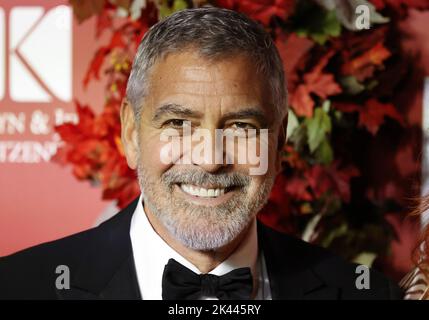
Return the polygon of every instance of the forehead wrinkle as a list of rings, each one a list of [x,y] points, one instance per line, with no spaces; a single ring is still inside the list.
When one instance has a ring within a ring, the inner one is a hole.
[[[165,89],[165,87],[169,87],[169,95],[180,94],[200,95],[207,96],[217,96],[221,95],[230,96],[248,95],[253,92],[248,92],[239,86],[235,86],[234,83],[226,82],[225,81],[216,83],[211,82],[191,81],[184,82],[182,81],[179,83],[168,84],[168,82],[163,84],[161,89],[160,85],[151,87],[155,89],[157,86],[159,90]]]
[[[213,78],[210,76],[210,72],[205,67],[199,66],[184,66],[182,67],[183,71],[182,71],[186,79],[191,82],[213,82]]]

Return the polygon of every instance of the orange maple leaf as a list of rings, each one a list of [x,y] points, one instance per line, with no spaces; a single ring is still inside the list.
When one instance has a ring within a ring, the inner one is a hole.
[[[384,61],[391,56],[390,51],[381,43],[383,42],[378,42],[375,46],[361,55],[349,61],[342,66],[342,73],[345,75],[351,75],[355,76],[358,81],[362,81],[372,76],[376,67],[382,67]]]
[[[402,116],[396,109],[393,104],[389,103],[382,103],[375,99],[371,97],[363,106],[353,103],[335,103],[334,106],[339,110],[345,112],[359,112],[359,126],[364,127],[371,133],[374,135],[378,132],[379,128],[384,121],[386,115],[387,116],[395,120],[402,125],[404,125],[404,120]]]
[[[321,58],[319,62],[312,70],[312,71],[305,74],[303,78],[304,82],[297,87],[291,98],[291,104],[298,116],[312,117],[315,103],[311,96],[312,92],[324,100],[329,96],[341,93],[342,91],[340,86],[336,83],[333,75],[328,73],[324,73],[323,70],[334,53],[333,50]]]

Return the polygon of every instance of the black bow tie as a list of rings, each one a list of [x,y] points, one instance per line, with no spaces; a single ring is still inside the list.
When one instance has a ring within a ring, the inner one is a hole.
[[[162,296],[163,300],[195,300],[203,296],[212,297],[216,297],[221,300],[230,299],[235,299],[239,300],[250,299],[253,288],[253,282],[251,273],[249,267],[236,269],[224,275],[220,276],[209,274],[197,274],[182,265],[173,259],[170,259],[164,269],[162,284]]]

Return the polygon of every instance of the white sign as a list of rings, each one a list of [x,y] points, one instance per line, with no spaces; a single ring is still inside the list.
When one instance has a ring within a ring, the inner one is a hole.
[[[66,102],[72,101],[72,16],[71,7],[60,5],[48,11],[39,6],[18,6],[13,8],[10,13],[8,30],[9,38],[9,48],[6,48],[5,16],[4,11],[0,9],[0,100],[5,96],[5,82],[9,80],[10,96],[13,101],[20,102],[50,102],[56,99]],[[9,66],[8,79],[5,79],[6,52],[8,56]]]

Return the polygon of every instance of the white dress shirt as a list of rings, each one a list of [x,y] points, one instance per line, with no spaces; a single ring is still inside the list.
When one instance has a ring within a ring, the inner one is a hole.
[[[155,231],[149,221],[144,210],[142,202],[142,197],[141,195],[131,221],[130,234],[136,271],[142,300],[162,300],[162,279],[164,268],[170,258],[174,259],[181,264],[197,274],[202,274],[197,268],[167,244]],[[209,273],[220,276],[225,274],[235,269],[245,267],[250,267],[254,279],[258,279],[258,291],[255,299],[260,300],[271,300],[271,295],[268,276],[263,255],[258,249],[257,229],[256,218],[252,223],[251,228],[246,236],[234,252],[224,261]]]

